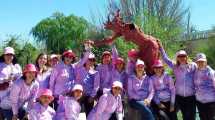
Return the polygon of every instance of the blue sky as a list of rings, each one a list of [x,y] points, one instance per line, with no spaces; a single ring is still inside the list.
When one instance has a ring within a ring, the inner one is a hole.
[[[56,12],[57,11],[64,13],[66,15],[68,15],[72,13],[78,16],[82,16],[87,19],[90,20],[90,15],[91,11],[96,12],[99,10],[103,12],[104,12],[103,8],[105,7],[105,0],[1,0],[0,3],[0,40],[6,38],[7,35],[12,34],[17,34],[25,37],[29,37],[29,33],[32,27],[34,26],[41,20],[52,15],[52,13]],[[210,29],[212,25],[215,25],[215,13],[214,15],[215,9],[215,0],[184,0],[185,5],[190,7],[191,13],[191,21],[194,26],[199,30],[205,30]]]

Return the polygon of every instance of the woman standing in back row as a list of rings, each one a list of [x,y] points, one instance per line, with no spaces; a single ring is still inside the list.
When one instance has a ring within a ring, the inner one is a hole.
[[[160,51],[163,59],[170,68],[173,69],[173,70],[176,80],[175,86],[176,90],[176,103],[181,111],[182,112],[183,120],[195,120],[196,116],[195,117],[196,111],[196,104],[195,95],[194,78],[193,78],[195,70],[196,70],[196,64],[192,62],[188,62],[188,57],[187,53],[183,50],[178,51],[176,54],[176,63],[169,59],[160,42],[159,40],[158,43],[160,47]]]
[[[74,70],[74,66],[73,68],[72,63],[74,63],[75,59],[75,55],[73,51],[72,50],[68,50],[64,52],[62,56],[62,62],[61,62],[54,67],[51,74],[49,83],[49,87],[50,89],[53,93],[54,97],[54,102],[53,100],[54,105],[54,109],[56,110],[58,105],[57,100],[58,102],[59,96],[60,95],[65,94],[70,86],[73,84],[74,84],[75,77]]]
[[[14,49],[11,47],[6,47],[4,50],[3,54],[0,58],[0,101],[6,96],[9,94],[10,86],[12,85],[13,81],[21,77],[22,73],[22,70],[19,64],[17,64],[17,62]]]
[[[195,93],[197,101],[197,107],[199,111],[199,115],[201,120],[215,120],[215,73],[213,69],[209,66],[207,64],[206,54],[200,53],[196,55],[195,63],[196,61],[197,65],[197,68],[194,75],[194,80],[196,93]]]
[[[158,117],[164,118],[170,120],[177,120],[177,117],[175,109],[175,89],[174,82],[171,76],[168,75],[165,71],[164,66],[161,60],[157,60],[153,65],[154,72],[155,74],[149,78],[152,80],[155,92],[155,94],[153,98],[154,103],[155,101],[156,106],[154,106],[154,107],[156,111],[159,116]],[[163,119],[159,119],[157,120],[161,120]]]
[[[38,70],[38,72],[36,80],[38,81],[39,85],[39,89],[48,89],[49,87],[49,82],[51,73],[51,69],[48,69],[47,65],[48,59],[48,58],[47,54],[43,53],[39,54],[36,60],[36,64],[35,64]]]

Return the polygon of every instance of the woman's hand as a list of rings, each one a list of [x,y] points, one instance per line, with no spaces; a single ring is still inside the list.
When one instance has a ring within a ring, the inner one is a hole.
[[[23,118],[23,120],[28,120],[29,118],[29,116],[27,112]]]
[[[86,40],[84,43],[84,46],[85,50],[91,50],[93,48],[94,42],[90,40]]]
[[[145,105],[148,106],[150,105],[150,100],[149,99],[145,99],[144,102]]]
[[[17,115],[13,115],[12,120],[18,120],[18,116]]]
[[[157,106],[161,109],[165,109],[167,107],[163,104],[161,103]]]
[[[170,112],[173,112],[175,110],[174,105],[170,105]]]
[[[163,48],[163,46],[160,40],[158,39],[156,39],[157,43],[159,47],[159,48]]]

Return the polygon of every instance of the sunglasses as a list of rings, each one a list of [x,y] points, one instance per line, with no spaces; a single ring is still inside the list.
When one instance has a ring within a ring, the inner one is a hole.
[[[179,58],[188,57],[186,55],[180,55],[178,56]]]
[[[13,56],[13,54],[4,54],[8,56]]]
[[[93,58],[88,59],[89,61],[93,62],[97,61]]]
[[[154,67],[154,69],[163,69],[163,67]]]
[[[114,87],[112,88],[119,91],[123,90],[119,87]]]
[[[65,58],[73,59],[75,57],[71,56],[68,55],[64,57],[67,57]]]

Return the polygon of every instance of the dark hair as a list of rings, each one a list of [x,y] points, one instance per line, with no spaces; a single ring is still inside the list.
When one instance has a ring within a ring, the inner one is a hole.
[[[122,70],[125,70],[126,66],[126,63],[124,61],[123,65]],[[116,64],[115,63],[115,68],[118,68],[116,66],[118,65]]]
[[[15,55],[13,55],[14,59],[13,57],[12,63],[13,65],[17,64],[18,61]],[[4,58],[4,54],[0,56],[0,62],[5,62]]]
[[[102,55],[101,60],[102,65],[103,63],[104,56],[108,56],[107,55],[110,56],[110,60],[111,58],[110,62],[111,64],[112,59],[111,55],[106,54],[106,55]]]
[[[143,74],[143,75],[146,74],[146,66],[144,65],[143,71],[144,69]],[[134,70],[135,76],[137,76],[136,65]]]
[[[94,59],[94,66],[93,64],[95,70],[96,66],[96,59]],[[86,67],[86,63],[85,62],[83,66]],[[88,60],[89,60],[89,59],[88,58]]]
[[[37,57],[35,62],[36,67],[39,68],[39,64],[38,61],[41,56],[47,55],[46,53],[41,53]],[[48,62],[48,58],[47,58],[47,62]],[[48,57],[48,56],[47,57]],[[47,64],[47,63],[46,64]]]
[[[26,77],[23,73],[23,76],[20,78],[25,81],[26,79]],[[34,82],[35,81],[37,74],[34,79],[31,81]]]
[[[129,29],[131,30],[135,30],[136,27],[135,26],[132,22],[130,25],[129,23]]]
[[[176,66],[180,66],[180,64],[178,60],[177,59],[176,57]],[[186,60],[187,58],[186,64],[188,64],[188,56],[186,56]]]

